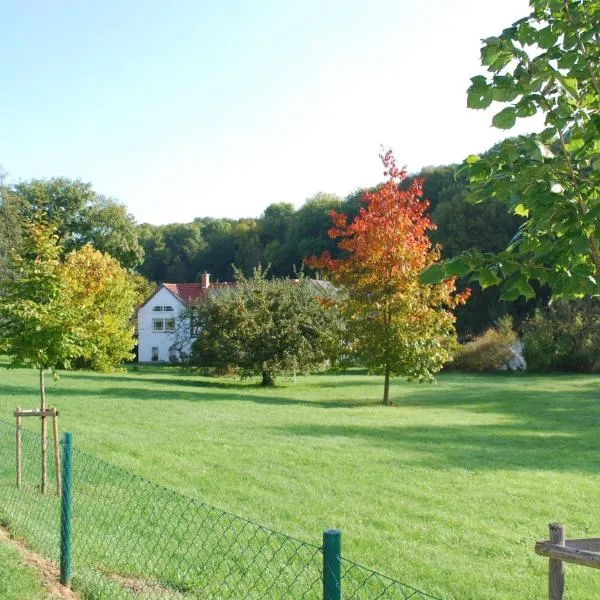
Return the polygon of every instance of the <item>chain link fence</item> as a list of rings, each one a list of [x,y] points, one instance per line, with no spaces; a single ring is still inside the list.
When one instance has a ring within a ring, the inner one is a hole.
[[[338,553],[328,556],[324,548],[299,540],[160,486],[75,448],[73,452],[72,561],[72,583],[85,599],[139,599],[173,600],[184,599],[237,599],[376,600],[439,599],[341,557]],[[27,430],[22,431],[22,453],[23,471],[21,487],[16,487],[15,426],[0,419],[0,520],[13,535],[24,540],[31,549],[58,563],[61,557],[61,500],[51,484],[47,495],[41,496],[40,435]],[[49,460],[48,476],[51,483],[56,477],[56,470]]]

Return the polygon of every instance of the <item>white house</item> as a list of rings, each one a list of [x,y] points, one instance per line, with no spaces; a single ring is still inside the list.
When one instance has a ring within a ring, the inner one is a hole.
[[[187,306],[203,300],[210,291],[232,286],[232,283],[223,283],[211,284],[210,275],[205,273],[201,277],[200,283],[163,283],[138,311],[137,319],[138,333],[138,362],[142,363],[159,362],[170,362],[177,361],[182,353],[186,354],[190,351],[193,334],[191,330],[191,323],[182,320],[182,314]],[[182,333],[182,328],[188,330]]]
[[[163,283],[138,311],[137,319],[138,333],[138,363],[167,362],[177,362],[182,356],[189,353],[195,336],[191,323],[181,316],[186,308],[195,303],[201,302],[211,293],[228,288],[234,287],[236,283],[211,283],[209,274],[203,273],[200,283]],[[331,291],[331,283],[320,280],[310,280],[317,292]],[[292,283],[299,280],[290,280]]]

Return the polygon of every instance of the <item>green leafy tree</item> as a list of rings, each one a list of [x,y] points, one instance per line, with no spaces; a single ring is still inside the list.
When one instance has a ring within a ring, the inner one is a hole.
[[[240,270],[235,270],[236,286],[230,290],[213,292],[206,301],[191,309],[191,320],[200,333],[193,346],[191,360],[193,364],[221,369],[233,366],[240,368],[243,375],[260,374],[264,386],[273,385],[276,375],[285,371],[309,372],[323,367],[335,353],[341,338],[342,324],[338,314],[327,302],[328,295],[324,288],[319,293],[305,276],[296,281],[283,279],[267,280],[265,271],[257,268],[249,279]]]
[[[32,367],[39,370],[40,409],[46,411],[45,370],[66,366],[83,351],[76,326],[77,308],[63,303],[62,266],[60,260],[61,249],[52,228],[38,222],[27,224],[22,246],[19,252],[13,250],[9,255],[8,267],[0,282],[0,353],[9,354],[11,367]],[[46,491],[46,419],[42,416],[42,493]]]
[[[45,369],[54,369],[71,363],[72,359],[82,353],[75,323],[77,308],[63,304],[62,264],[60,260],[61,248],[51,227],[38,222],[27,225],[21,251],[10,253],[8,275],[2,279],[0,299],[0,351],[11,357],[10,367],[30,366],[40,370],[40,392],[42,405],[45,405],[43,381]]]
[[[10,189],[6,182],[6,173],[0,165],[0,280],[8,267],[9,255],[11,251],[19,251],[22,241],[22,226],[20,210],[20,203],[18,198]]]
[[[78,231],[81,220],[82,211],[93,202],[96,195],[92,188],[91,184],[65,178],[53,178],[45,180],[34,180],[19,183],[13,186],[13,192],[20,198],[22,216],[25,222],[41,220],[52,225],[61,244],[72,242],[74,233]]]
[[[525,221],[507,248],[498,254],[472,252],[430,270],[423,280],[435,280],[451,274],[465,275],[469,271],[484,287],[504,281],[504,300],[534,296],[533,279],[550,285],[554,296],[567,298],[598,294],[600,278],[600,257],[598,223],[600,212],[600,3],[596,0],[530,0],[531,12],[498,35],[485,39],[481,51],[481,61],[489,74],[474,77],[468,92],[468,107],[484,110],[495,101],[505,106],[493,116],[492,125],[504,130],[512,129],[517,119],[541,113],[544,117],[544,129],[538,134],[507,139],[485,155],[468,157],[460,168],[471,184],[470,200],[478,202],[494,197],[508,206],[512,213],[524,217]]]
[[[19,202],[19,211],[23,223],[41,219],[54,227],[60,243],[66,252],[82,247],[89,242],[102,252],[108,252],[118,260],[124,267],[132,269],[139,265],[143,257],[143,249],[139,243],[137,226],[132,215],[127,212],[124,206],[113,200],[97,194],[92,188],[91,184],[65,178],[54,178],[46,180],[34,180],[17,184],[9,188]]]
[[[67,249],[75,249],[90,244],[97,250],[103,253],[107,253],[119,261],[122,266],[129,269],[133,269],[139,266],[143,260],[144,252],[139,240],[139,236],[134,217],[129,213],[124,205],[103,196],[96,196],[93,201],[81,211],[81,216],[76,228],[72,233],[71,239]]]

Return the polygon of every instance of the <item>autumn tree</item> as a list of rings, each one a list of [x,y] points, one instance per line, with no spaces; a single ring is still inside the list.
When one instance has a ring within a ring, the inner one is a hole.
[[[327,287],[316,288],[307,278],[301,277],[297,280],[282,279],[268,280],[265,271],[256,267],[252,277],[247,277],[239,270],[235,270],[236,286],[226,290],[216,290],[203,302],[192,308],[189,316],[198,332],[198,337],[193,345],[191,360],[192,364],[220,368],[236,367],[246,376],[260,374],[264,386],[272,386],[277,375],[286,371],[309,372],[322,368],[337,350],[341,336],[343,325],[339,315],[326,300],[330,295]]]
[[[74,328],[80,352],[76,357],[78,364],[97,371],[109,371],[122,362],[133,358],[132,350],[135,344],[132,317],[137,298],[136,289],[130,276],[112,256],[100,252],[88,244],[82,248],[69,253],[61,267],[62,295],[61,300],[64,306],[71,309]]]
[[[483,40],[481,63],[488,73],[473,76],[467,99],[468,107],[485,110],[495,102],[503,106],[492,118],[492,126],[509,131],[518,119],[540,114],[544,119],[544,127],[539,133],[506,139],[484,155],[470,155],[459,169],[470,182],[470,198],[474,203],[496,198],[525,220],[518,233],[504,250],[496,254],[468,252],[444,265],[435,266],[424,276],[427,281],[438,280],[451,274],[471,275],[485,287],[503,282],[505,300],[534,296],[533,280],[550,285],[554,296],[567,298],[598,294],[600,290],[600,33],[600,2],[596,0],[530,0],[530,13],[495,36]]]
[[[414,178],[408,189],[402,190],[400,185],[407,175],[405,170],[398,168],[390,150],[382,156],[387,181],[374,191],[363,193],[363,206],[351,223],[344,214],[331,211],[332,226],[328,236],[338,240],[338,247],[346,255],[335,260],[328,252],[304,261],[311,267],[328,270],[334,283],[345,290],[345,298],[338,304],[347,318],[351,344],[358,357],[372,372],[384,375],[383,404],[390,404],[389,391],[390,376],[398,375],[422,381],[429,380],[452,356],[455,345],[454,316],[450,309],[465,301],[466,294],[456,294],[453,278],[431,286],[419,283],[419,273],[440,258],[440,247],[432,245],[427,233],[435,227],[427,214],[428,202],[422,199],[422,181]]]

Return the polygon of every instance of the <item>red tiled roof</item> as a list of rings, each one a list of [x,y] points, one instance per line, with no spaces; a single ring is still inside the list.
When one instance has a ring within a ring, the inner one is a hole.
[[[201,283],[163,283],[163,286],[173,293],[176,296],[186,305],[196,302],[201,301],[205,298],[206,292],[215,289],[220,289],[234,287],[235,283],[211,283],[208,288],[204,288]]]

